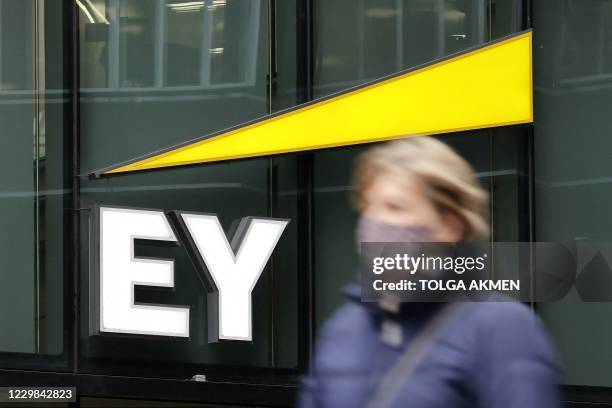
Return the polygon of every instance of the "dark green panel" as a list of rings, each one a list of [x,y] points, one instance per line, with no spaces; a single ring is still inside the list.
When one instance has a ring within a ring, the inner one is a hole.
[[[62,15],[64,11],[59,0],[53,0],[45,3],[21,0],[3,0],[0,4],[0,121],[2,129],[0,157],[0,278],[0,352],[14,352],[48,354],[59,354],[63,352],[63,336],[64,234],[65,200],[69,193],[65,185],[65,156],[64,109],[67,102],[62,91],[64,76]]]
[[[612,103],[612,89],[609,84],[612,73],[612,3],[605,1],[544,1],[534,2],[535,98],[536,212],[536,236],[539,241],[579,242],[609,242],[612,238],[612,220],[610,214],[612,163],[610,107]],[[576,292],[572,290],[560,303],[540,305],[540,311],[556,340],[565,369],[564,382],[571,385],[611,386],[612,356],[609,345],[612,340],[612,328],[610,321],[612,306],[608,303],[583,303]],[[609,276],[610,270],[600,270],[603,276]],[[608,265],[611,259],[605,254]]]
[[[35,178],[35,139],[33,131],[34,108],[31,97],[33,56],[32,41],[32,0],[3,1],[0,7],[0,99],[0,121],[2,128],[0,155],[0,237],[0,333],[0,351],[19,352],[36,352],[36,281],[35,258],[36,251],[35,210],[36,185]]]

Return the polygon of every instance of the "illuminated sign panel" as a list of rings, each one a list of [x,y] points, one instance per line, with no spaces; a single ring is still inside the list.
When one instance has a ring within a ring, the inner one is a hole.
[[[110,207],[94,208],[91,220],[92,241],[91,262],[91,299],[92,303],[91,334],[114,333],[179,337],[189,337],[189,306],[139,304],[134,301],[135,285],[174,288],[174,264],[173,260],[136,257],[134,252],[135,240],[150,240],[176,244],[183,239],[195,265],[203,265],[200,272],[209,283],[207,288],[209,341],[232,340],[252,341],[252,291],[289,221],[269,218],[243,218],[230,244],[216,216],[211,214],[196,214],[176,212],[169,218],[163,211]],[[174,229],[169,220],[175,220]]]

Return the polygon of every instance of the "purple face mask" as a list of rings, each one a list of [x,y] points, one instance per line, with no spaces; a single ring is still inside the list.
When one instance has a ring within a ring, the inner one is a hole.
[[[356,230],[356,238],[358,246],[363,242],[427,242],[431,241],[431,232],[427,227],[421,226],[408,226],[391,224],[375,220],[369,217],[362,215],[359,219]]]
[[[406,251],[416,253],[422,250],[420,243],[427,242],[431,242],[431,233],[429,228],[423,226],[405,225],[397,225],[379,221],[362,214],[358,221],[356,229],[356,240],[358,254],[362,252],[362,243],[373,242],[392,244],[381,247],[370,247],[370,252],[369,256],[373,256],[371,250],[376,250],[376,256],[393,256],[398,253],[405,253]],[[380,293],[381,299],[381,307],[387,309],[391,307],[393,312],[397,312],[399,306],[397,294],[386,292]],[[389,282],[406,278],[404,274],[400,273],[395,276],[391,272],[387,272],[386,279]],[[398,245],[391,245],[396,242]]]

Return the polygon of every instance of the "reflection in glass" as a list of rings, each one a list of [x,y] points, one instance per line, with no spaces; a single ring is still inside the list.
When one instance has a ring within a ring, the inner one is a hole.
[[[195,86],[205,79],[204,70],[205,59],[202,51],[204,47],[204,29],[205,25],[204,16],[207,10],[204,5],[204,1],[189,2],[183,3],[172,0],[166,0],[163,12],[165,16],[165,24],[163,28],[165,37],[165,56],[162,60],[164,73],[163,84],[170,86],[188,85]]]
[[[134,87],[150,87],[154,85],[155,77],[156,52],[160,52],[155,41],[156,30],[160,30],[156,25],[156,2],[149,0],[121,0],[118,18],[113,23],[119,25],[118,61],[111,60],[110,70],[114,68],[114,62],[119,64],[119,86],[127,88]],[[109,41],[109,50],[114,56],[116,43]]]
[[[610,213],[612,170],[610,107],[612,103],[612,25],[612,3],[607,1],[545,0],[534,3],[535,97],[535,133],[536,215],[536,236],[539,241],[557,241],[567,243],[609,242],[612,238]],[[564,365],[564,382],[571,385],[611,386],[612,362],[609,346],[612,336],[610,321],[612,307],[609,302],[583,302],[579,292],[573,289],[561,302],[539,305],[539,310],[554,337]],[[610,292],[612,261],[607,253],[598,263],[596,255],[580,253],[580,261],[591,265],[590,269],[576,271],[579,280],[597,280],[603,291]]]
[[[60,354],[63,350],[64,221],[66,212],[65,205],[68,194],[64,181],[64,155],[62,71],[63,63],[61,5],[52,1],[48,3],[26,0],[0,0],[0,121],[2,128],[0,141],[0,353],[13,353]],[[12,366],[11,360],[2,355],[3,367]],[[18,365],[26,364],[27,358],[18,359]]]
[[[252,85],[255,80],[257,51],[259,47],[261,0],[209,0],[195,1],[161,0],[78,0],[81,36],[81,62],[87,64],[88,69],[83,71],[81,78],[82,88],[154,89],[178,87],[206,88],[212,85]]]
[[[244,122],[267,113],[269,105],[262,100],[266,98],[267,50],[267,11],[260,0],[215,0],[195,1],[161,0],[79,0],[83,6],[79,8],[81,63],[81,120],[83,124],[82,163],[84,172],[107,166]]]
[[[315,59],[315,94],[320,97],[348,86],[357,84],[432,61],[520,30],[521,0],[437,0],[431,1],[415,0],[316,0]]]

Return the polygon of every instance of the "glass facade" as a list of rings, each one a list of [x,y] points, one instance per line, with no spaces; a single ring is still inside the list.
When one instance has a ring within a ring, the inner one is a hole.
[[[50,356],[48,360],[61,363],[64,351],[64,280],[65,240],[70,234],[65,229],[64,218],[70,218],[70,173],[66,171],[64,160],[69,160],[71,154],[64,150],[65,116],[62,15],[62,8],[47,8],[39,2],[26,0],[2,0],[0,4],[0,119],[3,129],[1,138],[0,159],[0,271],[0,354],[6,356],[6,366],[12,366],[16,360],[20,366],[42,355]],[[23,358],[15,358],[15,353],[23,354]]]
[[[610,185],[612,171],[609,135],[612,127],[608,114],[612,96],[609,84],[612,72],[612,27],[609,22],[612,17],[612,3],[604,1],[583,2],[579,1],[537,1],[534,9],[535,57],[535,115],[536,231],[536,238],[541,241],[568,242],[607,242],[611,240],[609,211]],[[541,313],[555,338],[565,366],[565,384],[608,387],[612,384],[610,366],[612,359],[609,346],[612,334],[608,319],[612,310],[609,293],[612,274],[606,266],[576,271],[578,278],[597,281],[602,289],[599,302],[583,302],[576,291],[572,290],[560,303],[542,305]],[[590,258],[594,254],[584,254]]]
[[[612,65],[612,6],[608,0],[265,0],[0,0],[0,239],[0,374],[6,369],[35,370],[78,382],[94,397],[182,400],[238,404],[253,397],[263,405],[282,405],[295,390],[297,376],[306,368],[318,328],[343,300],[339,290],[358,273],[353,232],[356,216],[350,205],[352,161],[368,146],[353,146],[97,178],[88,176],[94,171],[241,124],[475,47],[534,26],[535,125],[513,126],[440,135],[470,161],[490,196],[491,226],[493,241],[607,241],[609,193],[608,111]],[[208,343],[206,292],[184,247],[155,247],[148,242],[137,242],[134,254],[174,259],[175,291],[136,287],[136,302],[191,306],[189,340],[115,335],[90,336],[91,209],[100,205],[215,213],[228,237],[235,233],[238,221],[247,215],[291,219],[253,294],[253,342]],[[552,332],[564,364],[564,385],[610,387],[611,330],[606,322],[612,311],[608,303],[584,303],[571,293],[562,303],[533,305]],[[110,377],[138,379],[143,390],[128,396]],[[207,384],[182,381],[200,373],[210,379]],[[242,396],[230,387],[263,387]],[[82,402],[95,407],[96,399]],[[166,387],[178,390],[159,394]]]
[[[80,14],[81,32],[102,32],[97,37],[80,37],[82,77],[98,71],[104,80],[101,87],[81,85],[81,174],[268,114],[271,110],[268,99],[269,11],[264,1],[227,1],[183,3],[172,1],[129,0],[119,2],[110,0],[99,4],[101,22],[91,21],[85,12]],[[290,369],[297,367],[297,223],[291,222],[269,267],[254,291],[254,343],[209,344],[206,329],[207,309],[205,291],[183,247],[168,249],[164,256],[175,260],[175,290],[171,293],[150,290],[136,291],[136,302],[191,305],[191,326],[197,328],[188,342],[123,337],[116,336],[89,336],[88,296],[81,296],[82,317],[81,324],[82,365],[85,370],[98,373],[123,372],[128,375],[145,362],[158,365],[157,375],[186,378],[198,373],[225,372],[224,367],[248,367]],[[81,186],[81,206],[89,209],[93,204],[216,213],[230,237],[243,216],[270,216],[297,220],[297,171],[295,157],[249,160],[96,180],[84,180]],[[88,258],[88,214],[84,213],[81,220],[81,271],[82,293],[86,294],[89,283]],[[159,248],[136,248],[137,257],[159,253]]]
[[[314,29],[315,37],[314,94],[320,97],[435,60],[521,30],[521,2],[517,1],[386,1],[320,0],[315,3],[316,16]],[[319,152],[314,154],[315,255],[315,271],[317,287],[316,311],[317,323],[321,324],[342,301],[338,288],[357,275],[358,258],[352,236],[356,215],[350,206],[348,198],[351,188],[352,161],[368,146],[353,147]],[[491,196],[491,206],[493,239],[499,241],[515,241],[524,239],[526,197],[519,192],[526,170],[523,156],[527,136],[524,127],[465,132],[442,138],[463,154],[471,163]]]

